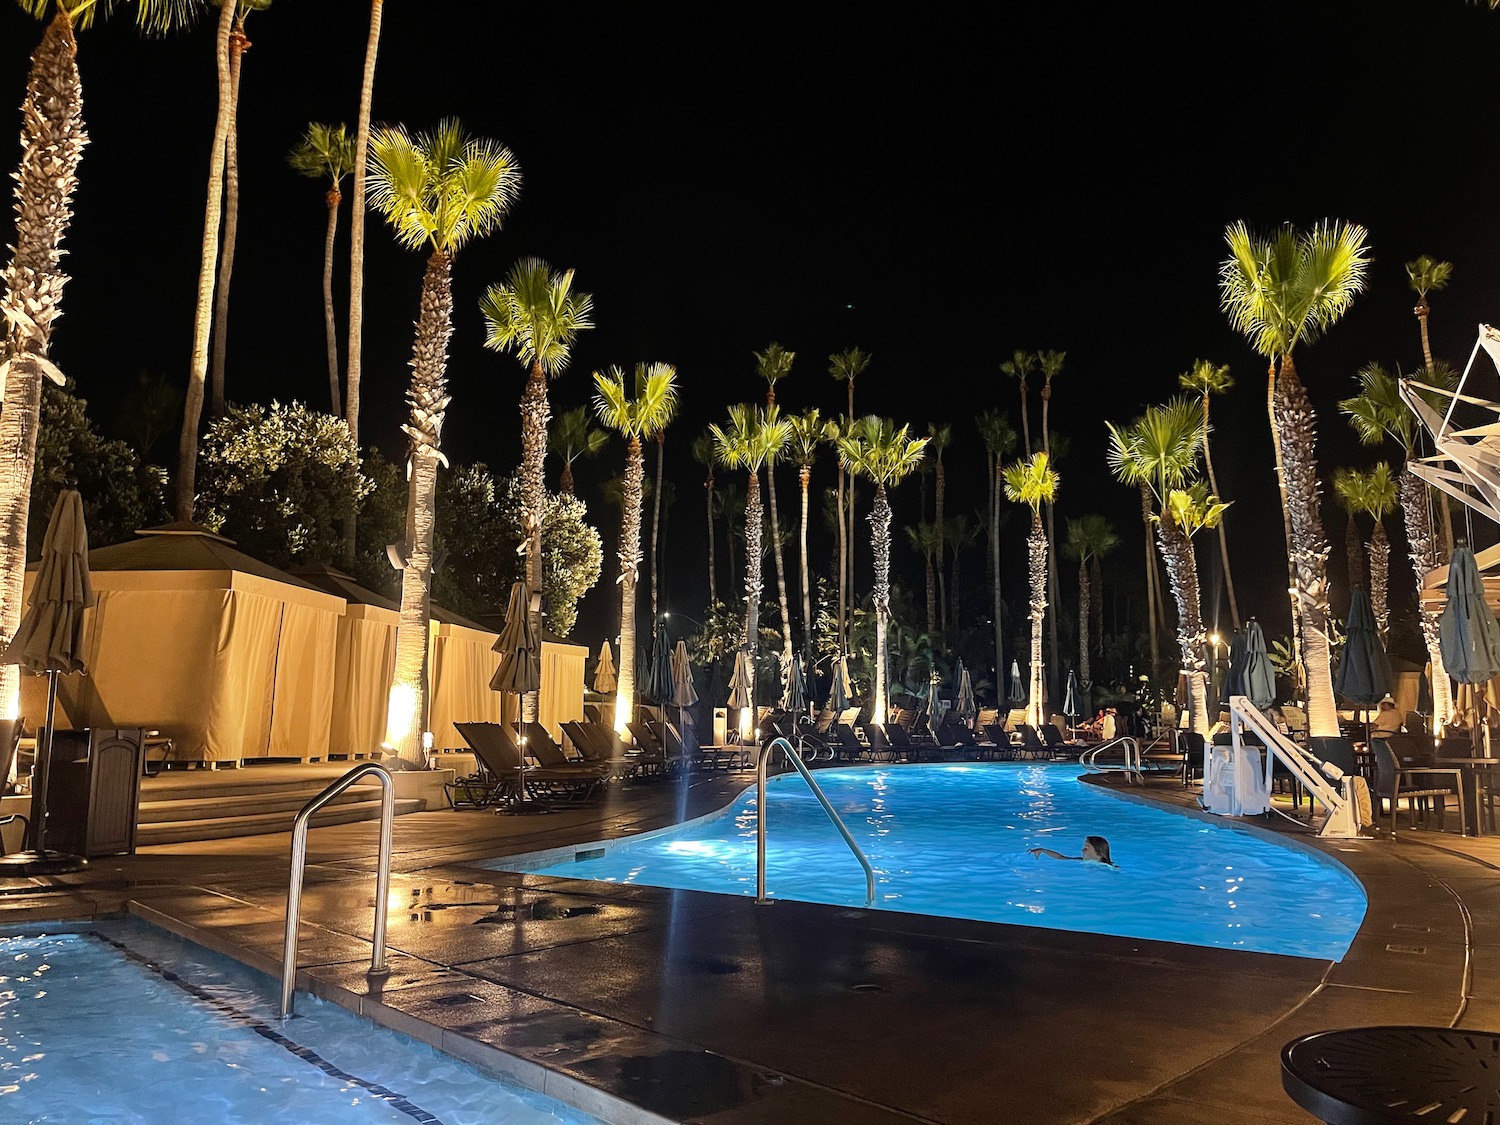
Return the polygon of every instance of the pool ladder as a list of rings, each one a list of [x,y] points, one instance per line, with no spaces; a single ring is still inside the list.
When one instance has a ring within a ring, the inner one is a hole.
[[[757,782],[757,904],[766,905],[775,902],[766,895],[766,857],[767,817],[766,794],[767,766],[771,753],[779,747],[785,759],[792,764],[805,780],[830,820],[837,829],[865,872],[867,888],[866,906],[873,906],[875,898],[875,874],[873,868],[802,760],[785,737],[778,736],[767,743],[762,749],[758,759]]]
[[[1137,740],[1132,736],[1121,736],[1085,752],[1080,759],[1080,763],[1086,769],[1092,772],[1124,772],[1130,784],[1144,783],[1142,754]],[[1123,749],[1123,765],[1108,763],[1101,764],[1098,759],[1104,752],[1116,749]]]
[[[309,822],[312,815],[366,774],[375,774],[382,787],[382,798],[376,884],[371,967],[366,974],[373,979],[390,974],[385,962],[386,930],[394,812],[394,783],[388,771],[376,762],[365,762],[355,767],[329,785],[302,808],[294,822],[291,849],[291,866],[283,947],[280,1013],[282,1018],[293,1016],[298,935]]]

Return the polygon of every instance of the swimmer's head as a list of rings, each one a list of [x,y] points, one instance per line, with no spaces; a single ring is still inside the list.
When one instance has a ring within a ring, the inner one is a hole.
[[[1114,866],[1110,854],[1110,847],[1106,838],[1093,835],[1086,837],[1082,853],[1082,859],[1090,861],[1095,861],[1110,866]]]

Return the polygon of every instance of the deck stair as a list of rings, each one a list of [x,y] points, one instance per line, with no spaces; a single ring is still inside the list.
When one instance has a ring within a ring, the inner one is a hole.
[[[137,847],[290,831],[298,810],[350,767],[345,762],[326,765],[256,765],[233,771],[171,771],[143,779],[138,814]],[[354,786],[312,817],[313,827],[380,819],[381,786],[373,781]],[[424,802],[419,799],[397,799],[397,815],[423,810]]]

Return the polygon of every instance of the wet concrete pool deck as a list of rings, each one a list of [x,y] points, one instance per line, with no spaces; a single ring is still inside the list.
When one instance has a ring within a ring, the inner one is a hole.
[[[397,818],[389,920],[390,976],[380,988],[368,984],[375,825],[346,825],[312,830],[300,946],[300,985],[619,1124],[668,1121],[707,1125],[1097,1123],[1101,1125],[1274,1124],[1311,1121],[1280,1089],[1279,1048],[1313,1030],[1389,1022],[1500,1029],[1500,838],[1401,830],[1400,839],[1320,843],[1358,875],[1369,893],[1369,913],[1346,958],[1336,963],[1033,928],[788,902],[760,908],[746,898],[496,872],[472,865],[478,860],[632,834],[723,807],[753,778],[743,774],[616,788],[599,807],[528,816],[446,811]],[[279,975],[289,840],[287,834],[149,848],[134,856],[97,860],[79,875],[0,881],[0,918],[10,923],[97,918],[128,912]],[[1162,780],[1145,790],[1147,799],[1189,805],[1192,792]]]

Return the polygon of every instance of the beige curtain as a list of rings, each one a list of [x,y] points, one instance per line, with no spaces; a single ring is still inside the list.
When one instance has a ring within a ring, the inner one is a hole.
[[[432,732],[434,749],[466,749],[467,745],[453,725],[458,722],[501,722],[500,693],[490,690],[489,683],[499,665],[499,655],[491,651],[497,634],[452,624],[433,622],[429,657],[431,685],[428,729]]]
[[[347,614],[339,620],[334,661],[330,753],[346,755],[369,754],[377,750],[384,739],[388,695],[395,655],[396,614],[381,610],[369,614],[369,608],[351,605]],[[359,609],[367,610],[364,616],[354,616]]]
[[[588,650],[584,647],[547,641],[542,645],[541,680],[538,718],[556,740],[562,739],[561,722],[583,720],[583,697]]]
[[[275,683],[276,659],[284,605],[283,601],[236,590],[221,593],[224,604],[208,694],[204,701],[208,711],[206,757],[210,760],[236,760],[269,756],[272,705]]]
[[[269,740],[269,756],[327,760],[329,752],[335,656],[339,616],[323,608],[287,602],[283,607],[275,667],[273,704]]]

